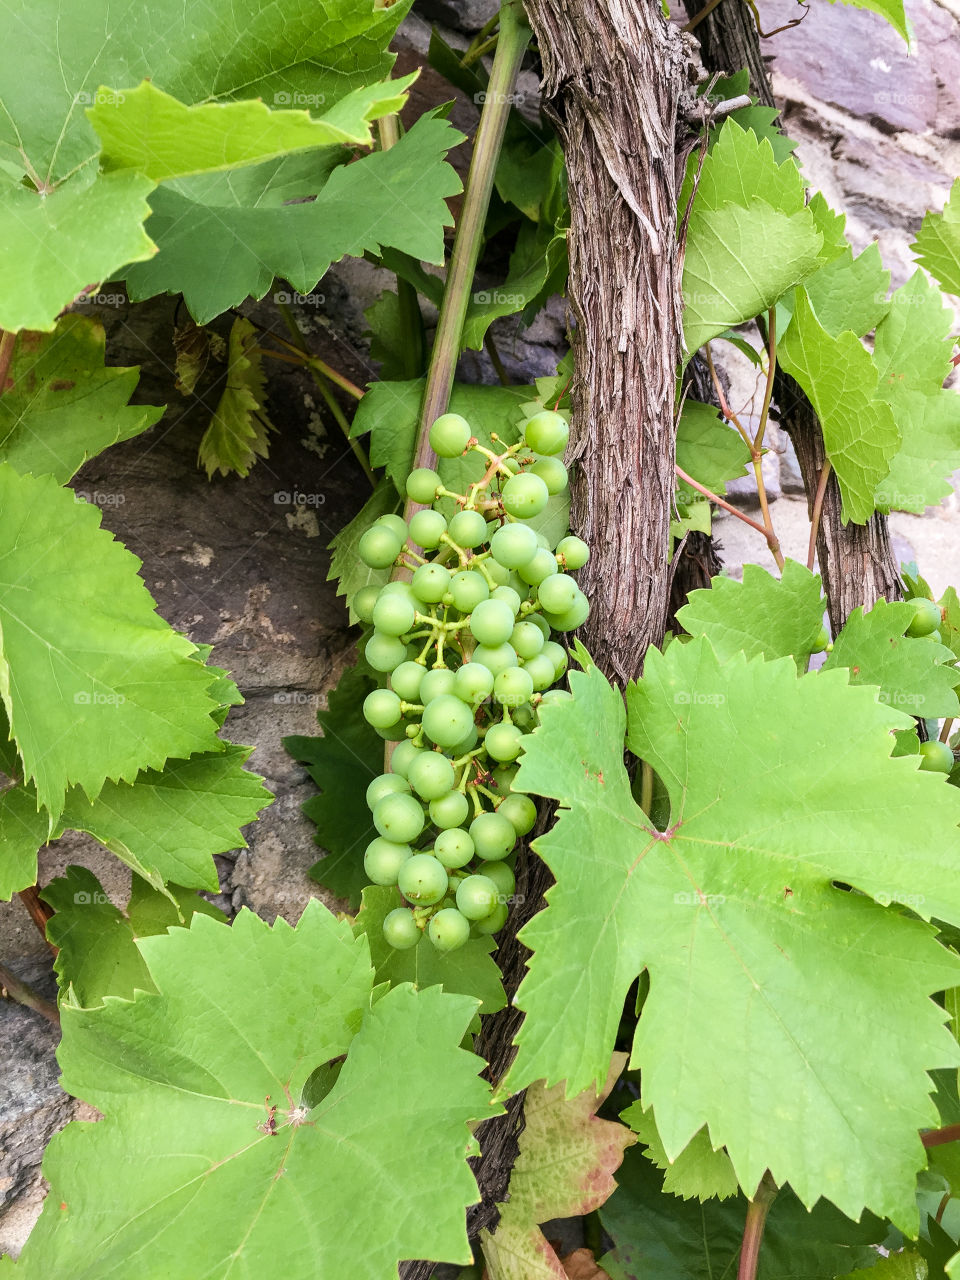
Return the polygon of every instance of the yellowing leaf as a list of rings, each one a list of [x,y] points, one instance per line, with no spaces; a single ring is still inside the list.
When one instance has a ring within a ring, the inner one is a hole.
[[[257,343],[256,331],[250,321],[240,317],[234,321],[230,334],[226,385],[212,420],[200,443],[199,457],[210,479],[218,470],[223,476],[234,472],[245,478],[258,458],[266,458],[269,452],[268,433],[275,430],[266,413],[266,379],[259,354],[254,350]]]

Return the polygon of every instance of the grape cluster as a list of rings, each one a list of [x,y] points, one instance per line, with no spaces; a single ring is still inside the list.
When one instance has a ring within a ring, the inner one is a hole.
[[[588,546],[576,536],[565,536],[555,548],[528,523],[542,513],[551,495],[564,492],[569,480],[562,459],[569,431],[561,414],[545,410],[528,420],[520,443],[489,448],[479,444],[464,417],[449,412],[435,421],[430,432],[431,446],[440,459],[475,452],[486,460],[485,474],[462,495],[446,489],[435,469],[413,470],[407,481],[407,498],[424,506],[407,523],[395,514],[381,517],[361,536],[359,557],[373,569],[402,565],[413,578],[364,588],[353,599],[358,616],[373,627],[364,652],[373,669],[389,675],[389,686],[373,690],[362,705],[365,718],[387,740],[396,742],[387,772],[372,780],[366,795],[378,834],[365,849],[364,870],[374,884],[396,887],[403,903],[384,918],[384,939],[397,950],[416,946],[424,931],[439,952],[455,951],[474,933],[493,935],[504,926],[515,885],[512,856],[518,839],[531,831],[537,816],[533,800],[512,788],[525,735],[537,726],[539,705],[571,696],[555,686],[565,675],[568,654],[551,635],[574,630],[588,617],[589,603],[569,573],[587,563]]]

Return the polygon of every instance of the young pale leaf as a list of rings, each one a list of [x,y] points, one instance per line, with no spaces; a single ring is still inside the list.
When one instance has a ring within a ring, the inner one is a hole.
[[[670,824],[659,832],[635,804],[622,758],[625,718],[621,697],[595,668],[570,677],[574,700],[545,708],[521,763],[518,786],[561,802],[558,824],[535,844],[556,878],[545,909],[520,934],[534,954],[515,1001],[527,1013],[508,1084],[564,1080],[572,1093],[603,1077],[630,984],[645,969],[651,981],[635,1037],[632,1064],[642,1069],[643,1106],[653,1106],[667,1158],[675,1158],[706,1123],[713,1146],[726,1146],[741,1186],[752,1192],[766,1168],[810,1206],[822,1195],[856,1217],[865,1206],[915,1229],[914,1175],[924,1160],[917,1129],[936,1123],[927,1070],[960,1062],[960,1052],[930,994],[956,983],[960,959],[939,944],[927,924],[874,902],[907,902],[923,917],[960,920],[957,851],[960,794],[942,778],[919,771],[916,757],[891,759],[892,730],[912,723],[865,688],[850,688],[844,671],[798,678],[793,661],[718,657],[703,638],[647,654],[644,679],[628,690],[630,751],[649,763],[670,794]]]
[[[228,367],[224,389],[213,417],[200,442],[199,459],[211,480],[217,470],[223,475],[235,473],[245,478],[257,459],[269,456],[269,433],[275,429],[266,412],[266,378],[257,348],[257,333],[250,321],[238,316],[231,328],[228,351]]]
[[[63,1087],[95,1105],[106,1117],[97,1124],[71,1124],[49,1145],[44,1166],[53,1191],[18,1264],[26,1279],[52,1276],[66,1257],[75,1280],[128,1276],[134,1258],[138,1279],[157,1280],[181,1273],[187,1256],[193,1273],[212,1277],[271,1275],[279,1257],[290,1280],[340,1275],[346,1221],[364,1244],[350,1262],[353,1280],[391,1280],[401,1259],[427,1257],[464,1263],[470,1260],[463,1209],[478,1198],[467,1162],[468,1122],[490,1115],[489,1087],[476,1078],[482,1061],[458,1046],[477,1005],[464,997],[398,987],[371,1005],[372,976],[366,943],[314,901],[293,930],[281,920],[272,929],[246,911],[229,928],[197,916],[190,927],[139,942],[159,994],[138,994],[133,1003],[111,1000],[100,1010],[63,1009]],[[315,1107],[300,1106],[301,1090],[315,1068],[346,1053],[337,1082]],[[410,1160],[413,1133],[418,1158]]]
[[[60,483],[68,482],[85,461],[112,445],[131,438],[153,426],[163,416],[164,408],[127,404],[139,381],[139,368],[105,367],[105,335],[102,324],[80,315],[64,315],[50,336],[24,333],[18,338],[0,406],[0,458],[22,473],[53,475]]]
[[[86,114],[102,143],[101,165],[106,171],[133,169],[158,182],[260,163],[289,153],[337,145],[370,146],[373,141],[371,122],[402,109],[414,74],[397,81],[380,83],[353,91],[317,120],[307,111],[272,111],[258,98],[232,103],[206,102],[189,107],[146,80],[134,90],[123,92],[101,87]]]
[[[27,779],[35,780],[40,804],[50,810],[52,823],[61,816],[67,787],[78,785],[94,798],[108,779],[132,780],[142,768],[161,768],[167,759],[221,749],[212,715],[217,705],[208,693],[214,676],[192,657],[196,648],[157,615],[154,603],[138,573],[139,561],[100,526],[101,512],[46,477],[21,476],[5,462],[0,469],[0,690]]]
[[[528,1088],[524,1102],[524,1127],[519,1140],[519,1155],[510,1174],[509,1200],[500,1207],[500,1220],[494,1232],[482,1230],[480,1238],[490,1280],[565,1280],[566,1272],[538,1224],[554,1219],[590,1213],[604,1203],[615,1190],[614,1173],[621,1164],[625,1150],[637,1140],[628,1128],[618,1123],[600,1119],[596,1112],[615,1084],[626,1060],[626,1054],[615,1054],[606,1083],[599,1095],[592,1089],[566,1101],[561,1085],[548,1090],[540,1081]]]
[[[713,1150],[706,1128],[700,1130],[673,1162],[668,1158],[657,1130],[653,1110],[644,1111],[639,1100],[621,1113],[621,1117],[635,1132],[645,1145],[644,1154],[664,1174],[663,1187],[664,1192],[686,1199],[696,1199],[703,1201],[714,1199],[726,1199],[737,1194],[740,1187],[728,1156],[723,1149]]]
[[[916,241],[911,247],[916,254],[919,262],[938,282],[943,290],[954,295],[960,295],[960,177],[954,183],[942,213],[929,211],[925,216]]]
[[[960,704],[956,691],[960,678],[952,650],[925,637],[915,638],[905,634],[915,615],[914,605],[904,602],[889,603],[881,600],[866,613],[860,608],[855,609],[838,635],[822,669],[848,668],[850,683],[879,686],[881,701],[921,719],[960,716]]]
[[[362,864],[365,847],[377,835],[365,795],[369,783],[383,771],[384,741],[362,715],[363,700],[379,683],[368,667],[347,667],[329,696],[327,709],[316,713],[323,736],[292,736],[284,739],[284,749],[295,759],[303,764],[322,791],[303,804],[303,812],[317,825],[316,842],[327,851],[309,870],[312,878],[348,902],[353,910],[360,906],[362,888],[369,883]]]
[[[834,339],[819,322],[803,289],[797,291],[794,317],[777,351],[783,369],[796,379],[808,396],[820,421],[827,455],[833,467],[841,491],[843,520],[865,523],[875,511],[875,491],[890,471],[891,461],[902,444],[902,436],[891,408],[879,397],[877,368],[856,334],[848,331]]]
[[[618,1189],[600,1210],[603,1226],[614,1242],[614,1250],[599,1261],[612,1280],[730,1280],[736,1274],[747,1208],[745,1197],[702,1203],[681,1200],[665,1191],[662,1176],[638,1150],[628,1152],[618,1175]],[[829,1280],[846,1270],[868,1266],[878,1258],[871,1245],[884,1239],[887,1226],[868,1216],[859,1226],[821,1200],[810,1214],[787,1188],[779,1193],[771,1206],[763,1235],[757,1274],[763,1280]]]
[[[447,992],[472,996],[480,1001],[479,1014],[487,1015],[505,1007],[506,1001],[500,971],[490,953],[496,949],[493,939],[486,937],[471,938],[462,947],[451,953],[441,955],[425,935],[415,948],[397,952],[383,939],[382,924],[387,912],[406,904],[395,888],[367,885],[362,892],[363,906],[356,919],[354,931],[367,936],[378,982],[388,982],[392,987],[409,981],[420,990],[438,984]]]
[[[787,560],[780,578],[775,577],[756,565],[745,564],[742,582],[719,575],[712,579],[710,588],[691,592],[687,603],[677,612],[677,619],[690,635],[707,637],[718,656],[723,660],[741,651],[749,658],[760,656],[770,659],[792,656],[803,672],[821,628],[824,608],[821,579],[795,561]]]

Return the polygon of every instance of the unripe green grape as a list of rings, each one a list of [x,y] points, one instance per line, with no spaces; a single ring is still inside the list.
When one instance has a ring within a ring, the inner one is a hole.
[[[468,423],[461,415],[454,413],[446,413],[435,420],[429,431],[429,441],[432,449],[440,458],[454,458],[463,454],[472,436],[472,432]]]
[[[510,637],[509,642],[517,653],[519,658],[527,660],[533,657],[543,649],[545,642],[544,630],[530,621],[521,621],[515,625]]]
[[[549,639],[544,645],[543,652],[554,664],[556,679],[560,678],[566,672],[568,664],[568,655],[563,646]]]
[[[434,855],[447,869],[456,869],[464,866],[471,861],[475,853],[474,843],[468,832],[459,827],[442,830],[438,835],[434,843]]]
[[[410,764],[408,771],[408,781],[415,792],[423,799],[427,801],[438,799],[449,792],[453,788],[455,781],[455,772],[451,761],[444,755],[433,751],[425,752]]]
[[[380,594],[380,589],[375,585],[371,584],[360,589],[353,597],[352,606],[354,611],[362,622],[369,623],[373,621],[373,610]]]
[[[932,601],[922,597],[914,597],[905,602],[914,606],[915,612],[914,617],[907,629],[907,634],[914,637],[923,637],[928,635],[939,627],[942,619],[942,614],[939,606]]]
[[[374,625],[378,632],[390,636],[398,637],[411,630],[414,624],[415,605],[407,598],[399,593],[388,593],[380,596],[374,609],[373,616]]]
[[[380,774],[371,781],[366,790],[366,804],[372,810],[383,796],[395,793],[410,793],[410,786],[406,778],[395,772]]]
[[[510,821],[519,836],[524,836],[532,830],[536,822],[537,812],[536,806],[530,797],[520,792],[511,792],[498,805],[496,812]]]
[[[560,413],[550,410],[543,410],[532,417],[524,424],[523,433],[524,439],[529,448],[536,453],[551,456],[562,455],[566,448],[569,437],[569,427],[565,419]]]
[[[357,547],[357,554],[364,564],[371,568],[382,569],[391,566],[400,554],[402,547],[402,543],[393,530],[385,526],[374,524],[362,535]]]
[[[811,647],[812,653],[818,653],[827,649],[830,644],[830,638],[829,633],[825,627],[821,627],[816,637],[812,643]]]
[[[448,589],[451,576],[448,570],[443,566],[432,562],[418,567],[413,576],[412,583],[414,592],[418,598],[428,603],[438,603]]]
[[[420,802],[413,795],[401,793],[393,793],[381,798],[373,810],[373,822],[378,832],[387,839],[399,844],[409,843],[417,838],[421,833],[425,824],[425,816]]]
[[[501,494],[501,500],[506,511],[517,519],[531,519],[540,514],[545,508],[550,496],[546,485],[540,477],[528,472],[511,477],[504,485]]]
[[[367,639],[364,649],[364,656],[369,665],[375,670],[381,672],[390,672],[407,659],[407,648],[399,638],[374,631]]]
[[[393,689],[403,701],[414,703],[419,702],[420,686],[425,674],[425,667],[412,659],[403,662],[392,671],[391,678],[391,684]]]
[[[508,570],[519,569],[530,561],[538,549],[538,544],[535,532],[528,526],[509,522],[498,528],[491,538],[490,547],[494,560]]]
[[[512,474],[517,474],[520,469],[520,463],[516,456],[511,456],[503,459],[503,466]]]
[[[546,579],[558,573],[558,567],[556,556],[546,548],[540,547],[531,560],[518,571],[520,577],[528,585],[537,586]]]
[[[519,612],[522,601],[521,595],[514,585],[505,584],[496,588],[491,594],[491,599],[500,601],[506,604],[511,612],[511,632],[513,621]]]
[[[548,620],[555,631],[566,632],[574,630],[584,622],[590,613],[590,605],[585,595],[578,590],[574,605],[564,613],[547,613]]]
[[[487,527],[485,518],[476,510],[461,510],[451,518],[448,531],[450,537],[458,546],[466,548],[474,548],[484,543],[487,538]]]
[[[516,844],[517,836],[516,830],[508,818],[497,812],[485,812],[478,815],[470,824],[469,831],[479,857],[487,861],[496,861],[508,856]]]
[[[461,570],[452,576],[449,586],[449,592],[452,598],[452,604],[461,614],[469,614],[480,603],[488,598],[490,593],[489,587],[480,573],[468,570]]]
[[[384,584],[380,589],[380,596],[397,595],[410,601],[416,603],[416,598],[410,583],[403,580],[391,580]]]
[[[479,921],[474,922],[473,929],[478,935],[491,936],[499,932],[504,926],[508,918],[509,912],[507,904],[498,903],[487,917]]]
[[[442,483],[440,476],[435,470],[428,468],[418,468],[411,472],[406,481],[406,496],[413,502],[428,504],[433,502]]]
[[[512,793],[512,786],[518,771],[518,765],[500,765],[493,770],[492,780],[494,788],[502,797]]]
[[[477,605],[471,616],[470,629],[479,644],[490,647],[499,646],[508,640],[515,624],[515,614],[509,603],[501,599],[492,598]],[[497,588],[498,591],[505,590],[509,592],[510,588]]]
[[[574,535],[568,535],[562,539],[557,546],[556,551],[558,556],[562,556],[565,566],[569,570],[574,571],[586,564],[589,558],[589,548],[586,542]]]
[[[373,527],[381,527],[390,529],[403,544],[408,536],[408,527],[406,522],[401,515],[393,513],[389,513],[378,517],[374,522]]]
[[[471,807],[467,798],[461,791],[451,791],[444,796],[430,802],[429,807],[429,816],[434,825],[442,830],[460,827],[467,819]]]
[[[425,708],[422,720],[423,728],[428,737],[441,748],[455,747],[468,733],[473,724],[473,714],[470,708],[457,697],[447,694],[433,699]]]
[[[427,929],[427,935],[435,948],[442,953],[452,952],[460,948],[468,941],[470,934],[470,922],[457,908],[444,908],[430,919]]]
[[[545,641],[549,640],[551,636],[551,630],[548,622],[540,612],[531,612],[524,615],[524,621],[538,627],[542,633]]]
[[[457,888],[456,895],[457,910],[470,921],[480,920],[488,916],[497,904],[498,887],[487,876],[472,875],[461,881]]]
[[[480,663],[488,668],[495,677],[508,668],[518,665],[517,654],[508,641],[497,646],[477,645],[472,656],[472,660]]]
[[[472,751],[479,741],[479,735],[477,727],[475,723],[471,723],[469,731],[454,747],[449,749],[454,758],[459,759]]]
[[[409,766],[421,751],[411,741],[401,741],[391,754],[390,767],[392,772],[405,778]]]
[[[487,574],[496,586],[502,585],[508,582],[512,570],[510,570],[491,557],[485,561],[485,566]]]
[[[448,872],[432,854],[415,854],[402,865],[398,874],[398,887],[405,898],[409,901],[429,906],[438,902],[445,896],[448,886]]]
[[[539,724],[538,714],[531,703],[528,702],[512,709],[511,718],[513,724],[525,734],[534,730]]]
[[[383,922],[382,928],[384,939],[388,945],[397,950],[406,950],[415,947],[419,942],[422,934],[412,912],[405,908],[396,908],[387,914]]]
[[[437,698],[444,695],[453,694],[455,685],[455,673],[446,668],[434,668],[426,673],[421,683],[420,692],[420,700],[425,705]]]
[[[440,512],[430,509],[415,512],[410,521],[409,532],[411,541],[423,548],[429,550],[433,550],[439,545],[441,537],[447,530],[447,521]]]
[[[504,670],[496,676],[494,687],[494,697],[496,701],[509,707],[518,707],[529,701],[534,691],[533,681],[530,675],[523,667],[512,667]]]
[[[560,689],[550,689],[542,695],[540,707],[567,701],[571,701],[573,696],[569,691]]]
[[[556,679],[556,674],[554,664],[549,656],[542,652],[525,662],[523,668],[530,677],[535,691],[542,692],[549,689]]]
[[[947,744],[935,740],[920,743],[920,770],[929,771],[950,774],[955,764],[953,752]]]
[[[470,706],[477,706],[492,694],[494,683],[493,673],[481,663],[474,660],[464,664],[455,672],[453,690],[455,695]]]
[[[562,614],[573,607],[579,590],[575,581],[565,574],[556,574],[544,580],[538,587],[538,599],[543,610],[548,614]]]
[[[493,882],[497,889],[499,899],[510,898],[515,891],[516,883],[514,872],[505,861],[496,861],[494,862],[482,862],[478,868],[477,874],[485,876]]]
[[[374,884],[385,886],[396,885],[400,868],[412,855],[412,850],[409,844],[400,844],[377,836],[367,847],[364,856],[364,869],[368,879]]]
[[[500,762],[509,762],[517,759],[520,753],[524,736],[521,730],[511,723],[504,722],[490,726],[484,738],[484,747],[491,758]]]
[[[400,720],[402,714],[401,707],[401,700],[394,691],[386,689],[375,689],[368,694],[364,700],[362,709],[364,717],[375,728],[390,728]]]
[[[559,458],[551,456],[543,456],[537,460],[530,469],[530,473],[538,476],[545,484],[550,495],[557,495],[563,493],[567,488],[569,481],[567,469]]]

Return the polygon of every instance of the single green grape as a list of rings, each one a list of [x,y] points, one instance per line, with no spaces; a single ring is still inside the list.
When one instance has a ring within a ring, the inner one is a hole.
[[[396,885],[400,867],[412,856],[412,850],[409,844],[400,844],[377,836],[367,847],[364,856],[364,869],[368,879],[374,884],[385,886]]]
[[[511,723],[502,722],[491,726],[484,737],[484,747],[491,758],[499,762],[510,762],[517,759],[521,751],[524,736],[521,730]]]
[[[468,941],[470,934],[470,922],[457,908],[443,908],[430,919],[427,929],[427,935],[435,948],[442,953],[452,952],[460,948]]]
[[[830,642],[830,637],[828,632],[825,627],[821,627],[811,646],[811,652],[816,653],[826,650]]]
[[[508,641],[515,624],[515,614],[509,603],[501,599],[490,599],[479,603],[471,614],[470,629],[479,644],[490,647],[496,647]],[[505,590],[509,592],[510,588],[497,588],[498,591]]]
[[[526,472],[512,477],[504,484],[501,494],[501,499],[506,512],[518,519],[530,519],[536,517],[545,509],[550,496],[547,486],[540,477],[530,472]]]
[[[421,752],[411,741],[402,741],[395,747],[390,760],[390,767],[392,772],[405,778],[410,764]]]
[[[934,740],[920,743],[920,770],[929,771],[948,774],[952,771],[955,762],[953,752],[948,744]]]
[[[545,579],[538,587],[538,601],[547,614],[561,614],[572,608],[577,599],[578,589],[576,582],[566,574],[555,574]]]
[[[572,700],[573,696],[569,691],[561,689],[551,689],[543,693],[541,700],[541,707],[558,703]]]
[[[542,628],[530,621],[521,621],[515,625],[510,637],[509,642],[521,660],[527,660],[533,657],[543,649],[545,642],[545,636]]]
[[[476,510],[462,510],[453,516],[450,522],[448,532],[450,537],[454,543],[463,548],[474,548],[484,543],[487,537],[487,530],[486,519]]]
[[[400,554],[403,545],[401,540],[391,528],[381,525],[374,524],[362,535],[357,546],[357,554],[364,564],[371,568],[382,569],[391,566]]]
[[[556,557],[552,552],[540,546],[531,560],[518,571],[520,577],[526,585],[537,586],[546,579],[558,573],[558,565]]]
[[[520,792],[511,792],[498,805],[496,812],[510,821],[519,836],[524,836],[532,830],[537,818],[537,811],[536,806],[530,797]]]
[[[456,901],[459,912],[469,920],[480,920],[489,915],[497,904],[498,889],[492,880],[482,875],[471,875],[462,880],[456,889]]]
[[[530,677],[535,691],[542,692],[549,689],[556,679],[556,672],[551,658],[546,654],[542,652],[524,662],[524,669]]]
[[[470,810],[470,803],[466,796],[460,791],[450,791],[445,795],[429,802],[429,815],[433,824],[442,831],[448,829],[461,827],[466,820]]]
[[[393,531],[402,544],[406,540],[408,533],[408,527],[403,517],[398,514],[393,513],[389,513],[381,516],[376,519],[372,527],[380,527],[387,528]]]
[[[406,496],[413,502],[428,504],[433,502],[442,483],[440,476],[435,470],[428,468],[418,468],[411,472],[407,478],[406,485]]]
[[[490,589],[480,573],[468,570],[461,570],[452,576],[449,586],[449,592],[452,598],[452,604],[461,614],[469,614],[480,603],[489,597]]]
[[[471,861],[475,854],[475,846],[469,833],[460,827],[443,829],[438,835],[434,843],[434,855],[447,869],[456,869],[464,866]]]
[[[518,766],[514,764],[498,765],[493,771],[492,779],[493,787],[502,797],[512,793],[512,786],[518,771]]]
[[[426,673],[421,684],[420,695],[421,702],[426,705],[438,697],[454,693],[455,679],[455,673],[447,668],[433,668]]]
[[[513,849],[517,839],[516,830],[508,818],[497,812],[484,812],[476,816],[470,825],[469,830],[479,857],[488,861],[497,861],[507,856]]]
[[[564,454],[569,438],[569,427],[565,419],[560,413],[550,410],[543,410],[528,420],[524,426],[523,433],[525,442],[532,451],[539,454],[551,456],[558,456]]]
[[[514,725],[525,734],[534,730],[539,724],[538,714],[531,702],[527,702],[511,710],[511,719]]]
[[[477,874],[485,876],[495,884],[498,892],[498,900],[511,897],[515,890],[516,884],[514,872],[505,860],[491,862],[482,862],[477,869]]]
[[[403,863],[398,874],[398,887],[405,898],[410,901],[429,906],[440,901],[448,891],[448,872],[432,854],[415,854]]]
[[[409,909],[400,907],[395,909],[388,913],[383,922],[382,929],[384,938],[388,945],[397,950],[406,950],[415,947],[419,942],[422,934],[413,914]]]
[[[408,780],[411,787],[422,799],[429,801],[441,798],[453,788],[455,781],[455,772],[452,763],[446,756],[434,751],[423,752],[408,768]]]
[[[368,808],[373,809],[377,803],[383,796],[394,793],[409,793],[411,788],[406,778],[395,772],[380,774],[371,781],[366,790],[366,801]]]
[[[551,629],[549,624],[542,613],[534,611],[524,615],[524,622],[536,625],[542,633],[545,642],[551,638]]]
[[[554,641],[548,639],[543,648],[543,652],[554,664],[555,675],[556,679],[560,679],[567,669],[568,663],[568,655],[563,646]]]
[[[409,843],[417,838],[421,833],[425,824],[425,817],[422,806],[416,798],[410,794],[392,793],[379,800],[372,813],[374,825],[379,833],[387,839],[399,844]]]
[[[444,694],[432,700],[425,708],[422,721],[424,731],[431,740],[443,749],[455,747],[466,737],[473,724],[473,714],[470,708],[458,698],[450,694]]]
[[[461,758],[473,750],[476,746],[479,740],[479,736],[477,727],[475,723],[471,723],[470,728],[467,733],[453,748],[449,749],[453,758]]]
[[[380,594],[380,589],[375,585],[371,584],[361,588],[354,596],[352,602],[353,610],[362,622],[369,623],[373,621],[373,610]]]
[[[494,686],[494,677],[492,672],[481,663],[474,660],[463,664],[454,675],[453,693],[470,706],[477,706],[492,694]]]
[[[406,597],[398,593],[390,593],[380,596],[373,612],[373,622],[377,631],[389,636],[400,636],[411,630],[414,624],[415,609],[413,603]]]
[[[942,620],[942,614],[938,605],[934,602],[922,597],[914,597],[905,602],[914,606],[915,612],[914,617],[907,629],[907,634],[914,637],[923,637],[928,635],[939,627]]]
[[[507,570],[518,569],[530,561],[538,549],[536,533],[528,526],[508,522],[496,530],[491,537],[490,544],[493,559]]]
[[[585,595],[579,589],[574,603],[569,609],[562,613],[547,612],[548,620],[556,631],[565,632],[574,630],[584,622],[590,613],[590,605]]]
[[[429,441],[432,449],[440,458],[456,458],[464,453],[472,436],[472,432],[468,423],[461,415],[454,413],[446,413],[435,420],[429,431]]]
[[[499,932],[506,923],[509,913],[507,904],[498,903],[487,917],[479,921],[474,922],[473,929],[478,935],[491,936]]]
[[[569,480],[567,469],[559,458],[551,456],[543,456],[537,460],[530,469],[530,473],[538,476],[546,485],[548,492],[551,496],[563,493],[568,486]]]
[[[491,594],[491,600],[498,600],[507,605],[511,612],[511,632],[514,618],[515,619],[519,613],[523,598],[515,585],[509,583],[497,587]],[[521,582],[520,586],[526,586]]]
[[[367,639],[364,649],[364,655],[369,665],[375,670],[381,672],[388,672],[393,670],[407,659],[407,648],[398,637],[385,635],[375,630]]]
[[[496,646],[477,645],[472,656],[472,660],[486,666],[495,677],[509,667],[518,666],[518,660],[516,652],[508,641]]]
[[[403,701],[414,703],[419,702],[420,687],[425,674],[425,667],[416,661],[408,660],[403,662],[392,671],[391,678],[391,684],[393,689]]]
[[[534,691],[533,681],[528,671],[521,667],[511,667],[500,672],[495,678],[494,691],[494,697],[497,702],[509,707],[518,707],[529,701]]]
[[[434,563],[428,563],[418,567],[413,576],[412,584],[415,595],[421,600],[427,603],[438,603],[449,588],[451,574],[444,566]]]
[[[439,546],[442,535],[447,531],[447,521],[440,512],[430,509],[417,511],[411,518],[409,527],[410,539],[417,545],[427,550],[434,550]]]
[[[568,535],[562,539],[557,546],[556,551],[557,555],[562,557],[565,568],[570,571],[574,571],[584,566],[589,558],[589,547],[585,541],[574,535]]]
[[[392,690],[384,689],[375,689],[368,694],[364,700],[362,710],[365,719],[376,728],[389,728],[397,724],[402,715],[400,698]]]

